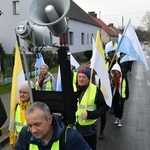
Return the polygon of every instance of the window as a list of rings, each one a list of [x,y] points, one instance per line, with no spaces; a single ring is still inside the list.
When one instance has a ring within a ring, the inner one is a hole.
[[[93,34],[91,34],[91,44],[93,44],[93,38],[94,38]]]
[[[89,44],[89,34],[87,34],[87,44]]]
[[[70,45],[74,45],[74,36],[73,32],[69,32]]]
[[[85,44],[85,40],[84,33],[81,33],[81,43],[82,45]]]
[[[16,15],[20,14],[20,12],[19,1],[13,1],[13,14]]]

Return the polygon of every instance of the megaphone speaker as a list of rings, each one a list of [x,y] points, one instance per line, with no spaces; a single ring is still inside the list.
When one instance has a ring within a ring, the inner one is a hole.
[[[23,21],[19,23],[16,28],[16,34],[22,39],[26,41],[29,45],[32,44],[35,46],[36,46],[40,47],[46,45],[50,45],[48,46],[52,45],[52,43],[51,34],[48,28],[48,27],[39,26],[28,21]]]
[[[38,25],[43,26],[47,26],[54,36],[60,36],[64,33],[65,33],[68,28],[66,18],[66,16],[70,8],[70,0],[33,0],[30,5],[29,8],[29,16],[32,22],[33,22]]]

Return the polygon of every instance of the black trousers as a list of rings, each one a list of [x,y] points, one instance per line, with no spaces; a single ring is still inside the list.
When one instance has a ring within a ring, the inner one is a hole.
[[[114,114],[116,118],[122,119],[124,107],[124,100],[120,98],[120,96],[119,92],[116,92],[113,98],[113,102],[112,100],[113,104]]]
[[[106,124],[106,112],[104,115],[100,117],[100,126],[101,124],[100,129],[100,133],[102,130],[102,133],[104,129]]]
[[[97,142],[97,135],[96,134],[89,136],[85,136],[83,137],[85,140],[89,145],[92,149],[92,150],[96,150]]]

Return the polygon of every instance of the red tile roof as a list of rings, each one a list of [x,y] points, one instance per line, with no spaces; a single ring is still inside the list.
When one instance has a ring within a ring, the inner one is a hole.
[[[108,26],[114,30],[119,34],[120,33],[121,34],[123,33],[112,24],[114,23],[110,23]]]
[[[104,30],[111,36],[119,37],[118,36],[118,32],[117,32],[113,30],[108,26],[100,19],[92,16],[90,15]]]

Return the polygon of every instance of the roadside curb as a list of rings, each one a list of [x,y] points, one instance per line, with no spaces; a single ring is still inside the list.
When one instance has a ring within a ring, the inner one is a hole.
[[[4,136],[3,137],[0,141],[1,147],[2,148],[9,143],[9,134],[8,134]]]

